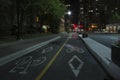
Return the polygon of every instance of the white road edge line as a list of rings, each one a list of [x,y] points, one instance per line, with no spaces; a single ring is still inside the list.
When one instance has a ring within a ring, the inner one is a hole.
[[[12,62],[11,61],[16,59],[31,52],[37,49],[46,45],[51,42],[61,38],[59,35],[58,37],[51,39],[47,41],[41,43],[28,48],[14,53],[10,55],[0,58],[0,66],[2,66],[8,63],[8,62]]]

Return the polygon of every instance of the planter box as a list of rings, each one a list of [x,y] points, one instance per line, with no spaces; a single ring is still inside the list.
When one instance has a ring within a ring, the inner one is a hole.
[[[120,67],[120,46],[114,45],[112,45],[111,50],[112,54],[111,52],[111,57],[112,61]]]

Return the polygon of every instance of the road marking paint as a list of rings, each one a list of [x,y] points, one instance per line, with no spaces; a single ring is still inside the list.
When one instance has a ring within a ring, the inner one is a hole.
[[[73,38],[71,36],[67,38]]]
[[[46,61],[46,56],[42,56],[44,57],[40,57],[32,61],[31,67],[32,66],[36,66],[40,65]]]
[[[80,48],[76,46],[73,46],[69,44],[66,44],[68,45],[64,45],[67,47],[66,52],[68,53],[72,53],[73,51],[77,51],[79,53],[84,53],[84,49]]]
[[[41,80],[41,79],[50,67],[56,59],[57,57],[60,53],[63,48],[69,39],[67,39],[62,46],[58,51],[53,57],[50,61],[45,67],[35,80]]]
[[[28,73],[25,71],[27,71],[29,67],[32,62],[32,56],[27,56],[29,57],[25,57],[16,62],[16,66],[9,71],[11,73],[15,73],[13,72],[19,71],[19,73],[22,69],[23,71],[21,72]]]
[[[57,37],[44,42],[38,44],[30,47],[23,50],[21,50],[10,55],[0,58],[0,66],[2,66],[8,63],[9,62],[10,62],[14,60],[27,54],[31,52],[44,46],[48,44],[49,44],[49,43],[61,38],[60,36]]]
[[[51,47],[46,47],[48,48],[43,49],[42,54],[44,54],[49,52],[53,50],[53,49],[52,45]]]
[[[21,74],[26,74],[28,69],[30,66],[34,67],[40,65],[46,61],[46,57],[45,56],[41,57],[36,58],[38,59],[33,59],[33,56],[29,56],[25,57],[19,60],[15,63],[16,65],[16,66],[12,68],[9,72],[12,73],[19,72]]]
[[[80,61],[80,57],[79,59],[75,54],[69,61],[68,63],[76,78],[77,77],[78,77],[79,74],[81,69],[83,66],[84,63],[81,59]],[[77,67],[72,64],[72,63],[74,59],[75,61],[75,59],[79,62],[79,66],[78,64],[77,68],[74,67]]]
[[[31,60],[27,65],[25,69],[22,71],[18,73],[22,74],[26,74],[28,69],[32,62]]]

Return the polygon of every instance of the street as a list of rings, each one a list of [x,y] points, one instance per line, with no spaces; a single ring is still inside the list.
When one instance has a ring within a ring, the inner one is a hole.
[[[110,48],[111,48],[111,45],[115,43],[115,41],[116,43],[120,35],[118,34],[89,34],[89,37],[102,44]]]
[[[0,66],[0,79],[3,80],[105,80],[103,79],[107,78],[107,74],[104,71],[96,61],[91,55],[89,51],[86,48],[82,41],[82,40],[77,37],[73,37],[71,36],[67,38],[62,38],[50,43],[49,44],[38,49],[30,53],[10,62],[9,63],[2,66]]]
[[[50,0],[0,0],[0,80],[120,80],[120,23],[120,0]]]

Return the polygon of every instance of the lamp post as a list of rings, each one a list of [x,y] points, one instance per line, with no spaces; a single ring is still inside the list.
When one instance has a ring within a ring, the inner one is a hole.
[[[65,14],[65,29],[68,33],[68,28],[70,27],[68,27],[70,23],[70,15],[72,14],[71,11],[67,11]]]

